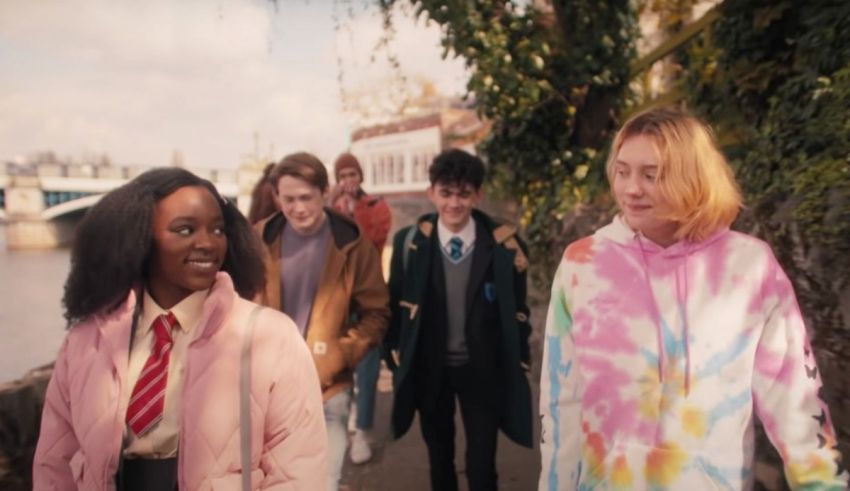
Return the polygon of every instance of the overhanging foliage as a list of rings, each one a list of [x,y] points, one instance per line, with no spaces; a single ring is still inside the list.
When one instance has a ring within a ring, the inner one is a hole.
[[[520,1],[416,0],[411,2],[420,14],[439,24],[444,31],[443,44],[447,54],[463,57],[472,74],[467,87],[481,114],[495,123],[480,149],[490,165],[492,191],[520,202],[526,235],[541,262],[551,265],[559,255],[551,248],[556,244],[561,218],[577,204],[591,200],[604,185],[600,151],[617,123],[615,118],[624,102],[637,31],[635,13],[629,0],[556,0],[536,8]],[[387,16],[394,0],[380,2]]]

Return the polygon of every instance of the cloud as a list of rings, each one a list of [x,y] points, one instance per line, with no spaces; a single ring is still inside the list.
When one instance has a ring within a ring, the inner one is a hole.
[[[133,2],[125,0],[81,0],[73,1],[41,0],[37,2],[22,0],[5,0],[0,6],[0,31],[4,36],[19,42],[25,41],[29,48],[51,56],[73,58],[94,63],[108,63],[111,67],[180,69],[207,63],[241,62],[247,55],[255,58],[265,52],[269,21],[268,7],[261,3],[241,0],[225,0],[207,1],[191,0],[179,2],[160,0]]]
[[[327,162],[346,147],[351,129],[341,109],[337,61],[339,35],[334,31],[332,2],[281,0],[276,5],[266,0],[145,0],[76,0],[72,2],[52,0],[4,0],[0,4],[0,103],[0,159],[45,150],[76,157],[84,153],[108,153],[116,163],[154,165],[167,164],[174,150],[180,150],[188,166],[234,167],[254,148],[254,133],[258,134],[261,155],[273,148],[273,159],[297,150],[311,151]],[[396,42],[406,70],[421,70],[434,80],[459,89],[457,65],[439,60],[438,35],[402,19]],[[381,30],[379,19],[366,16],[352,20],[359,53],[370,52]],[[360,53],[350,72],[365,81],[386,76],[386,67],[365,61]]]

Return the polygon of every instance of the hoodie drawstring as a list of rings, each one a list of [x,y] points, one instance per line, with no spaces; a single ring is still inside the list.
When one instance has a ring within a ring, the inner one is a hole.
[[[689,332],[687,309],[687,302],[689,290],[688,285],[688,261],[690,253],[690,247],[686,247],[684,263],[684,300],[680,288],[679,273],[676,269],[676,299],[681,312],[683,323],[683,337],[682,342],[685,358],[685,375],[684,380],[685,396],[689,396],[690,384],[690,365]],[[664,383],[664,373],[663,369],[665,354],[662,327],[662,318],[652,286],[649,274],[649,262],[639,232],[636,237],[641,253],[643,264],[643,270],[646,284],[651,300],[655,321],[658,355],[658,364],[659,382]]]
[[[680,284],[678,280],[678,269],[676,270],[677,274],[676,290],[677,296],[677,302],[681,309],[681,313],[683,325],[683,338],[682,342],[685,356],[685,377],[684,381],[685,387],[685,396],[689,395],[690,383],[690,362],[689,337],[689,325],[687,311],[687,303],[689,291],[688,284],[688,262],[690,250],[687,246],[684,262],[683,272],[684,274],[684,297],[683,299],[679,288]]]
[[[649,266],[646,252],[641,239],[640,234],[636,234],[636,238],[640,249],[643,262],[643,269],[645,280],[649,294],[652,300],[651,304],[655,321],[658,357],[658,366],[659,382],[664,383],[664,374],[663,369],[665,352],[663,344],[663,333],[661,329],[661,315],[653,292],[649,274]]]

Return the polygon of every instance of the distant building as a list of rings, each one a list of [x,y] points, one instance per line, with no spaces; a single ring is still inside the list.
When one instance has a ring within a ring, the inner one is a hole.
[[[434,109],[430,114],[400,119],[390,123],[364,127],[352,132],[350,152],[360,161],[364,177],[363,187],[370,193],[385,196],[393,214],[391,233],[411,223],[421,214],[434,210],[424,193],[429,185],[428,168],[436,155],[447,148],[459,148],[475,154],[475,147],[488,133],[491,124],[479,119],[474,110],[457,107]],[[389,261],[389,247],[385,252],[384,262]]]
[[[428,186],[428,168],[434,157],[443,150],[449,148],[460,148],[475,154],[475,146],[487,133],[490,124],[480,120],[474,110],[463,108],[447,108],[428,115],[401,119],[391,123],[362,128],[353,132],[350,152],[360,160],[364,175],[364,188],[374,194],[417,194],[425,191]]]

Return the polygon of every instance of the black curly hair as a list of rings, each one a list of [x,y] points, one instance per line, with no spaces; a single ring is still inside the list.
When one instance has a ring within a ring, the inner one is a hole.
[[[481,158],[459,149],[450,149],[442,152],[435,157],[429,168],[429,179],[432,186],[438,184],[462,186],[467,183],[477,190],[482,186],[485,174],[485,168]]]
[[[70,325],[101,311],[109,311],[120,305],[132,288],[138,288],[144,285],[153,242],[151,225],[155,203],[179,189],[188,186],[199,186],[208,189],[220,205],[227,239],[227,250],[222,269],[231,275],[236,291],[243,297],[251,298],[264,284],[264,270],[258,240],[244,216],[233,203],[221,197],[212,182],[179,168],[158,168],[144,172],[129,182],[107,194],[87,212],[77,227],[71,253],[71,270],[65,283],[63,300],[64,316]]]

